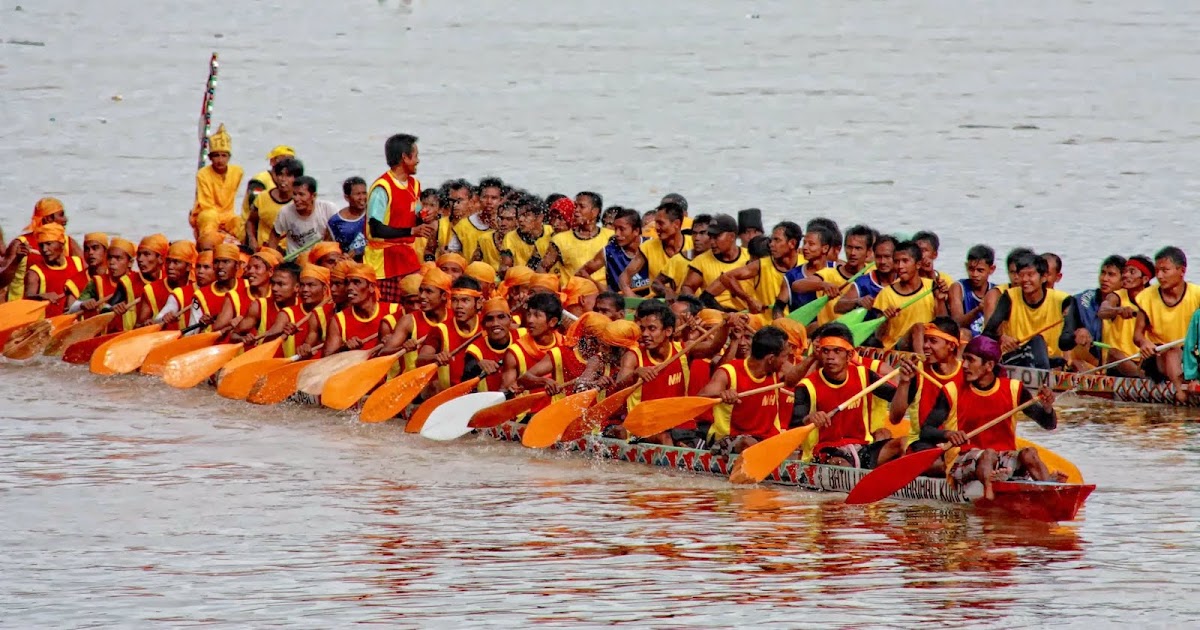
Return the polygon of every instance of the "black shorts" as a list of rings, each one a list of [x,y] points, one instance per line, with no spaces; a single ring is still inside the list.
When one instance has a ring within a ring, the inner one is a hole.
[[[704,449],[706,446],[706,439],[707,431],[702,431],[699,429],[670,429],[670,436],[673,442],[678,446],[696,449]]]

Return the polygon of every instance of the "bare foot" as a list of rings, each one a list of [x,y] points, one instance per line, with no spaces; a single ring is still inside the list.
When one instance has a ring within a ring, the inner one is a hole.
[[[989,481],[1006,481],[1012,476],[1012,470],[1007,467],[1000,467],[991,472],[989,477]]]
[[[1055,471],[1050,475],[1050,480],[1057,483],[1066,483],[1068,480],[1068,475],[1060,471]]]
[[[983,498],[989,501],[994,500],[995,497],[992,484],[992,480],[989,478],[983,481],[984,490]]]

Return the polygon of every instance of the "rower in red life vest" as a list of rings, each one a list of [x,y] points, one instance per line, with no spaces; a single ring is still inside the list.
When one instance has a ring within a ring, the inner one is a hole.
[[[1036,481],[1063,480],[1061,476],[1052,476],[1034,448],[1016,448],[1016,416],[1009,418],[967,441],[966,434],[1030,400],[1031,396],[1018,381],[998,376],[1001,354],[999,342],[982,335],[973,339],[964,349],[962,363],[966,387],[959,394],[957,414],[957,430],[945,430],[926,423],[921,426],[921,441],[935,444],[947,441],[961,449],[947,476],[960,485],[978,479],[983,485],[985,498],[994,499],[993,482],[1028,476]],[[1053,406],[1054,396],[1049,387],[1043,386],[1038,393],[1039,404],[1026,408],[1024,413],[1045,429],[1052,430],[1057,427],[1057,418]]]
[[[178,241],[169,245],[164,236],[156,234],[143,239],[138,248],[139,268],[145,281],[142,293],[144,298],[138,306],[138,326],[144,325],[153,321],[162,322],[160,315],[170,305],[172,311],[179,312],[178,304],[172,301],[174,292],[181,289],[190,293],[192,268],[195,262],[196,250],[191,241]],[[170,323],[164,323],[163,330],[178,329],[176,317]],[[153,281],[147,278],[154,275]],[[190,305],[190,294],[187,299]]]
[[[598,379],[604,379],[604,369],[598,369],[601,364],[600,354],[606,347],[601,340],[601,336],[610,320],[599,313],[589,312],[572,324],[562,339],[562,343],[549,349],[543,358],[521,377],[519,381],[530,387],[542,387],[556,399],[562,398],[568,382],[577,381],[569,388],[574,391],[589,387],[592,383],[583,382],[582,378],[589,367],[589,362],[594,362],[593,371]]]
[[[348,271],[347,278],[349,306],[337,313],[327,335],[324,347],[324,355],[328,356],[344,350],[373,349],[380,345],[378,336],[384,317],[399,310],[398,304],[379,302],[374,271],[369,265],[358,264]]]
[[[303,358],[311,357],[315,349],[319,349],[329,322],[334,316],[333,305],[327,299],[330,272],[326,267],[310,264],[298,271],[298,300],[294,304],[281,308],[270,328],[265,333],[265,337],[285,336],[281,348],[281,357],[289,358],[298,354]],[[289,262],[277,268],[273,282],[272,293],[276,296],[287,292],[286,281],[280,274],[289,275],[293,271]]]
[[[453,283],[450,293],[450,309],[453,315],[450,320],[437,324],[426,338],[418,354],[416,364],[419,366],[434,363],[438,364],[438,389],[446,389],[454,383],[462,382],[465,363],[463,352],[455,352],[460,346],[479,333],[479,310],[482,300],[482,295],[479,283],[471,277],[461,276]]]
[[[477,376],[482,377],[477,391],[500,391],[502,386],[504,361],[510,346],[516,340],[516,333],[512,325],[512,320],[508,302],[503,298],[496,297],[486,301],[482,309],[483,318],[481,325],[485,335],[470,344],[465,351],[462,379],[468,380]]]
[[[615,388],[623,388],[636,382],[641,383],[628,398],[626,405],[629,410],[643,401],[687,396],[689,371],[687,355],[682,355],[668,364],[664,361],[682,350],[683,344],[672,340],[676,314],[662,301],[645,301],[638,305],[636,319],[640,332],[636,345],[623,352],[615,381]],[[675,428],[647,438],[643,441],[673,446],[700,448],[706,437],[698,431],[696,419],[692,419]],[[628,437],[620,426],[614,426],[612,430],[619,430],[613,437]]]
[[[518,387],[518,380],[532,367],[540,364],[552,348],[561,346],[564,342],[559,326],[562,315],[561,303],[556,293],[540,292],[529,296],[525,303],[525,333],[517,338],[509,347],[505,354],[502,373],[502,388],[507,391],[512,391]]]
[[[714,422],[708,434],[708,440],[714,444],[714,450],[736,453],[779,433],[778,405],[779,391],[773,390],[740,397],[741,393],[779,383],[779,372],[788,357],[788,339],[785,332],[773,326],[764,326],[754,333],[749,342],[749,355],[745,358],[726,361],[716,368],[709,383],[697,393],[701,396],[720,397],[723,401],[713,409]],[[735,322],[734,327],[744,326]]]
[[[222,313],[228,296],[243,286],[241,270],[242,266],[240,252],[237,245],[226,243],[220,243],[211,251],[214,281],[206,286],[198,286],[193,298],[197,313],[191,317],[195,322],[208,324],[205,330],[213,330],[212,325]]]
[[[117,316],[109,327],[109,332],[118,332],[124,330],[132,330],[136,323],[136,311],[134,303],[136,293],[131,271],[136,251],[134,243],[122,238],[113,238],[110,243],[108,254],[108,274],[95,276],[79,293],[80,309],[88,313],[95,313],[103,305],[109,305]]]
[[[38,227],[34,235],[40,255],[28,263],[28,269],[24,278],[24,298],[49,302],[45,312],[46,318],[63,314],[73,303],[77,296],[73,294],[69,287],[84,283],[86,276],[86,268],[81,258],[74,256],[69,256],[64,245],[65,231],[60,223],[47,223]]]
[[[88,268],[87,279],[107,272],[107,252],[110,240],[107,234],[101,232],[85,233],[83,244],[83,259]]]
[[[409,283],[415,277],[418,284],[419,308],[416,312],[404,314],[396,312],[386,316],[381,327],[381,335],[384,335],[384,342],[378,354],[383,355],[404,351],[403,368],[406,372],[417,366],[418,351],[425,341],[429,339],[437,326],[446,322],[449,314],[448,307],[453,283],[449,275],[436,267],[430,266],[422,275],[412,274],[401,282],[403,292],[409,291],[402,286]]]
[[[800,380],[796,388],[796,397],[791,425],[816,424],[814,456],[819,463],[858,468],[874,468],[878,451],[887,442],[875,441],[871,432],[870,399],[860,399],[846,409],[833,413],[838,406],[874,383],[881,376],[856,360],[852,333],[844,324],[834,322],[819,327],[814,333],[814,342],[819,362],[819,369]],[[896,392],[893,385],[882,385],[871,394],[889,402]],[[880,371],[888,370],[885,364],[877,364]]]
[[[7,289],[9,302],[22,298],[25,286],[24,282],[29,263],[38,262],[42,256],[36,244],[36,231],[40,226],[52,223],[60,224],[65,230],[67,219],[62,203],[56,198],[46,197],[41,199],[35,204],[31,219],[24,232],[10,243],[0,263],[0,289]],[[78,244],[64,233],[63,238],[64,250],[67,256],[82,256],[83,251]]]
[[[219,314],[213,322],[213,331],[236,330],[244,319],[248,319],[251,307],[257,303],[261,309],[265,307],[271,320],[277,312],[271,300],[271,283],[274,268],[283,262],[283,257],[276,249],[263,248],[251,255],[243,267],[242,281],[237,282],[234,288],[226,294]],[[224,246],[217,248],[218,277],[220,277],[221,263],[228,264],[221,255]],[[252,319],[251,324],[257,323],[257,319]]]
[[[258,339],[267,335],[268,331],[283,315],[283,311],[296,305],[300,281],[301,267],[293,262],[284,262],[273,268],[270,283],[270,292],[268,297],[258,298],[253,301],[248,308],[245,316],[241,318],[231,334],[231,340],[252,343]]]

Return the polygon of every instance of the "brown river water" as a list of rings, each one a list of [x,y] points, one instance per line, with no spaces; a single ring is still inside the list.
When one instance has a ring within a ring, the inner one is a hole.
[[[1195,243],[1197,68],[1200,7],[1186,2],[810,2],[430,2],[176,2],[0,0],[0,223],[9,237],[23,226],[35,199],[51,193],[67,203],[73,234],[99,229],[135,238],[155,230],[182,238],[192,190],[196,118],[209,52],[222,54],[215,116],[233,135],[235,161],[257,173],[274,144],[293,144],[330,199],[344,177],[382,173],[382,139],[402,129],[420,135],[424,181],[497,174],[540,192],[598,189],[612,203],[646,209],[668,190],[685,193],[696,213],[763,207],[768,221],[821,215],[903,232],[933,226],[944,238],[942,268],[956,272],[966,247],[983,240],[1001,251],[1019,244],[1064,255],[1067,290],[1086,289],[1102,256]],[[1075,523],[1048,526],[982,516],[966,508],[894,503],[851,509],[837,498],[766,487],[734,488],[725,482],[471,439],[444,445],[313,408],[259,408],[218,398],[211,389],[181,392],[144,377],[100,378],[80,368],[49,362],[0,365],[0,626],[17,628],[175,625],[337,627],[370,621],[400,627],[544,626],[771,627],[1189,627],[1200,623],[1200,504],[1196,412],[1065,398],[1060,430],[1026,435],[1072,459],[1098,488]]]

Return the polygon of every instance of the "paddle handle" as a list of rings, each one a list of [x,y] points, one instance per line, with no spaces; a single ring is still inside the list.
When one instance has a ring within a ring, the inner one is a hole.
[[[284,258],[284,262],[290,262],[294,260],[302,254],[308,251],[321,241],[320,237],[299,248],[292,252],[289,252]]]
[[[451,356],[455,355],[464,350],[472,343],[482,335],[482,332],[478,332],[473,335],[461,343],[460,345],[450,352]]]
[[[781,381],[777,383],[739,393],[738,394],[739,399],[763,393],[765,393],[781,389],[785,387],[786,383]]]
[[[1061,318],[1049,324],[1029,335],[1025,338],[1019,341],[1018,345],[1023,346],[1044,333],[1060,325],[1065,321]]]
[[[876,263],[873,262],[868,264],[858,272],[850,277],[843,286],[839,288],[839,292],[843,291],[851,285],[858,279],[876,267]]]
[[[310,311],[306,315],[306,316],[296,323],[297,328],[306,324],[307,324],[316,313],[326,305],[331,300],[325,299]],[[253,342],[256,345],[263,342],[268,341],[283,335],[283,330],[257,339]]]
[[[1119,365],[1125,362],[1138,359],[1142,357],[1141,351],[1127,357],[1084,371],[1075,376],[1080,376],[1102,371]],[[1162,344],[1154,348],[1157,353],[1180,345],[1184,343],[1186,339],[1179,339],[1174,341]]]
[[[918,293],[908,300],[900,305],[899,310],[903,310],[915,304],[924,298],[933,293],[934,289],[934,285]]]
[[[878,388],[884,385],[893,378],[901,373],[901,368],[897,368],[885,375],[880,377],[879,379],[837,406],[828,415],[834,415],[846,409]]]
[[[968,440],[977,436],[983,432],[1004,421],[1012,417],[1023,410],[1039,402],[1038,398],[1034,397],[1029,400],[1021,404],[1009,411],[977,428],[966,434]],[[938,445],[944,451],[948,450],[954,446],[948,442]]]

